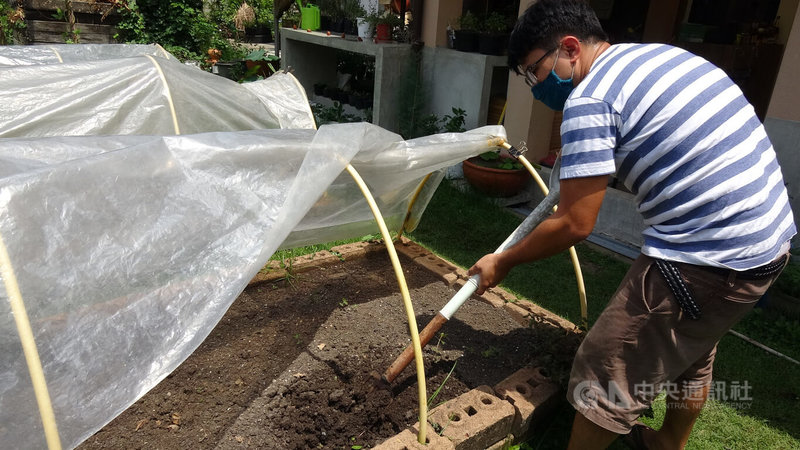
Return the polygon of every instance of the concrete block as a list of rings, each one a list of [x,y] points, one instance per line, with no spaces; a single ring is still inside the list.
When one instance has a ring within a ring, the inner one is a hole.
[[[530,301],[524,300],[514,303],[519,307],[529,312],[529,314],[539,320],[551,323],[553,325],[564,329],[568,331],[575,331],[580,330],[578,326],[570,321],[559,316],[537,305]]]
[[[281,268],[279,261],[270,261],[248,282],[248,286],[250,286],[265,282],[273,281],[282,278],[286,276],[286,271]]]
[[[442,276],[443,279],[445,283],[449,286],[453,286],[459,279],[458,275],[454,273],[450,273]]]
[[[531,313],[525,309],[519,306],[515,303],[505,303],[503,307],[516,322],[523,326],[528,326],[530,322]]]
[[[509,434],[502,440],[486,448],[486,450],[505,450],[509,448],[514,444],[515,438],[513,434]]]
[[[407,429],[373,448],[376,450],[452,450],[455,448],[453,443],[447,438],[439,435],[429,426],[426,435],[426,444],[423,445],[418,442],[417,436],[419,432],[418,422],[413,428]]]
[[[340,261],[339,257],[327,251],[323,251],[312,254],[295,257],[292,262],[286,264],[287,270],[299,273],[315,270],[319,268]]]
[[[343,259],[363,257],[367,252],[385,248],[382,244],[374,244],[367,242],[357,242],[333,247],[332,247],[330,252],[340,254]]]
[[[540,368],[523,368],[499,383],[495,387],[495,391],[498,397],[511,403],[516,411],[511,433],[518,438],[524,437],[532,425],[549,413],[553,406],[557,405],[560,391],[559,386],[542,374]]]
[[[438,257],[432,254],[419,257],[414,259],[414,262],[418,264],[432,272],[436,275],[443,278],[446,275],[456,272],[457,267]]]
[[[502,400],[495,396],[491,388],[487,386],[481,386],[435,408],[430,412],[428,420],[444,436],[452,440],[456,450],[483,450],[503,439],[510,433],[515,415],[515,409],[509,402]]]
[[[481,301],[487,303],[496,308],[501,308],[505,305],[506,301],[501,297],[494,292],[492,288],[480,296]]]
[[[431,255],[431,252],[419,245],[411,241],[404,237],[402,237],[400,242],[395,244],[397,252],[406,256],[413,260],[420,257]]]

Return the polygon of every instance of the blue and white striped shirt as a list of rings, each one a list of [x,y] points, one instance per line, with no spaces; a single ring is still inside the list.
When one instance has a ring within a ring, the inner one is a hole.
[[[643,254],[679,262],[744,270],[766,264],[778,256],[796,230],[782,175],[775,153],[763,127],[739,88],[721,70],[702,58],[675,47],[659,44],[623,44],[612,46],[597,58],[587,76],[573,91],[566,103],[562,126],[562,179],[613,174],[632,192],[645,224]]]

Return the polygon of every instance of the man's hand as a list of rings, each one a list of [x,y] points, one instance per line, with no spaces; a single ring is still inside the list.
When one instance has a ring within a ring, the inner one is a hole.
[[[476,292],[479,295],[485,292],[488,288],[495,286],[506,277],[511,268],[504,265],[499,254],[487,254],[471,267],[467,273],[471,276],[477,274],[480,276],[480,282]]]

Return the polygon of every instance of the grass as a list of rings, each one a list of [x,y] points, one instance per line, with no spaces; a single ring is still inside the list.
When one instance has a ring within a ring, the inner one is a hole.
[[[700,449],[800,448],[800,367],[770,354],[732,335],[726,335],[719,344],[714,371],[714,380],[730,385],[748,383],[752,400],[737,404],[711,399],[698,420],[687,448]],[[465,268],[469,267],[483,255],[493,251],[522,220],[514,214],[497,206],[478,194],[461,192],[444,181],[434,196],[419,226],[409,237],[444,258]],[[545,260],[515,268],[500,286],[575,323],[580,323],[580,311],[575,277],[568,257],[566,253]],[[578,245],[577,249],[585,279],[589,308],[589,325],[595,321],[626,272],[630,262],[589,245]],[[787,319],[778,313],[757,308],[733,329],[795,359],[800,359],[800,321]],[[568,440],[574,411],[565,401],[561,408],[543,423],[536,437],[521,447],[535,449],[564,448]],[[644,422],[658,429],[663,419],[665,403],[662,397],[653,404],[653,418],[643,418]],[[620,443],[615,442],[610,449],[626,448]]]

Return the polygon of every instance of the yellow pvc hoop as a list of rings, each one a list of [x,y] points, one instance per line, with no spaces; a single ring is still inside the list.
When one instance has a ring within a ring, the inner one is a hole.
[[[361,190],[374,216],[383,238],[397,279],[406,310],[415,358],[418,385],[419,415],[419,424],[418,441],[421,445],[426,443],[427,420],[427,404],[426,383],[422,355],[422,351],[418,328],[406,281],[393,242],[381,213],[367,185],[352,165],[348,164],[346,168]]]
[[[145,55],[152,63],[156,69],[163,84],[169,108],[171,113],[173,124],[174,129],[176,136],[181,134],[178,122],[175,108],[170,89],[164,74],[159,64],[153,57],[149,55]]]
[[[573,266],[578,286],[582,325],[583,329],[588,330],[588,306],[584,280],[577,253],[574,246],[569,248],[570,258]],[[545,196],[549,194],[549,189],[533,166],[524,156],[520,155],[518,159],[529,172]],[[511,149],[511,145],[504,141],[501,146],[507,149]],[[557,207],[552,208],[555,211]]]
[[[413,194],[408,206],[406,215],[397,235],[396,240],[400,240],[401,237],[411,216],[412,210],[416,202],[424,187],[431,177],[433,173],[428,173],[423,179],[418,186]]]
[[[48,449],[53,450],[61,450],[61,444],[54,412],[47,387],[46,381],[29,319],[8,252],[0,234],[0,276],[2,276],[12,312],[14,317],[33,387],[43,426]]]
[[[63,60],[59,53],[54,47],[50,46],[49,49],[53,51],[58,59],[59,63],[63,63]]]

